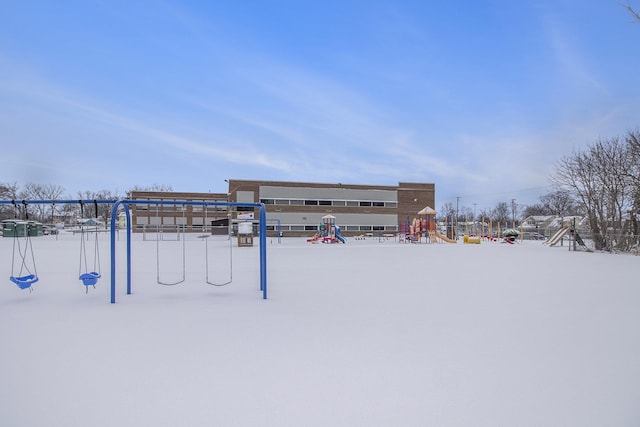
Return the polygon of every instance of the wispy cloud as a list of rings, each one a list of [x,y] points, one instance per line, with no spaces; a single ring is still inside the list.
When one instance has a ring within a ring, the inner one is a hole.
[[[573,40],[574,38],[567,28],[570,25],[566,22],[560,22],[556,17],[551,14],[547,14],[544,20],[544,28],[557,65],[559,70],[564,73],[563,80],[567,85],[578,85],[599,91],[602,95],[609,95],[610,92],[606,85],[593,70],[589,65],[577,42]]]
[[[134,119],[130,115],[126,116],[117,113],[96,104],[64,89],[31,76],[28,80],[13,80],[10,85],[0,83],[0,92],[8,92],[31,100],[35,104],[45,108],[51,108],[59,111],[64,110],[71,116],[76,116],[129,132],[135,135],[130,138],[130,143],[138,143],[158,149],[158,144],[163,144],[172,149],[231,163],[257,166],[274,169],[285,172],[289,170],[287,163],[282,161],[259,145],[236,137],[211,134],[201,139],[195,139],[177,134],[165,128],[166,124],[153,120]]]

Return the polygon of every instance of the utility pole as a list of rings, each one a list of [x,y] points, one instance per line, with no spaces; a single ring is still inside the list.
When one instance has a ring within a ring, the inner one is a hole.
[[[474,208],[473,213],[473,218],[474,224],[473,229],[473,233],[477,235],[476,226],[477,222],[476,211],[476,207],[477,203],[473,203]]]
[[[515,217],[516,205],[515,200],[517,199],[513,199],[511,200],[512,210],[512,228],[516,229],[515,228]]]
[[[457,240],[458,221],[459,213],[459,202],[460,198],[458,195],[456,198],[456,214],[454,232],[455,237]]]

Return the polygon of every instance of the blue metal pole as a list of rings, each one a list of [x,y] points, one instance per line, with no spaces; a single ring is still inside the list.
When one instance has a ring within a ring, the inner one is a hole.
[[[129,208],[128,203],[123,203],[125,211],[127,227],[126,231],[127,233],[127,295],[131,295],[131,234],[131,221],[130,212]]]
[[[97,199],[83,200],[76,199],[74,200],[0,200],[0,204],[12,204],[15,202],[30,204],[77,204],[81,203],[88,204],[113,204],[118,201],[114,199],[95,200]]]
[[[263,299],[267,299],[267,285],[266,252],[266,209],[265,205],[261,203],[260,206],[260,274],[260,289],[263,293]]]
[[[112,209],[111,216],[111,227],[110,234],[111,246],[110,250],[111,254],[111,299],[110,301],[112,304],[116,302],[116,293],[115,289],[116,279],[116,240],[115,236],[116,228],[116,221],[118,208],[121,202],[117,201],[114,205]]]

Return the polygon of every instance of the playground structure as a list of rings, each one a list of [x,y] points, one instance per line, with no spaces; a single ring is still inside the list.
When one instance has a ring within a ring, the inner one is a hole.
[[[567,226],[564,226],[559,229],[550,239],[544,243],[548,245],[549,246],[554,246],[561,242],[564,236],[570,231],[571,227]]]
[[[414,218],[410,221],[407,217],[407,221],[401,224],[399,228],[399,242],[412,243],[420,243],[424,236],[427,240],[429,236],[429,226],[426,218]]]
[[[260,289],[263,299],[267,299],[266,235],[266,209],[263,203],[220,202],[173,200],[132,200],[124,199],[122,200],[23,200],[18,202],[14,200],[0,200],[0,205],[14,205],[17,213],[19,204],[23,205],[26,219],[27,206],[31,204],[49,204],[53,205],[66,204],[83,204],[92,203],[96,205],[101,204],[111,204],[110,235],[110,254],[111,262],[110,273],[111,277],[110,302],[116,303],[116,236],[119,210],[123,208],[126,219],[126,272],[127,282],[126,293],[130,295],[132,290],[131,239],[131,216],[129,206],[137,204],[154,205],[180,205],[242,207],[260,208],[259,220],[260,264]],[[25,246],[21,248],[19,241],[14,240],[12,260],[12,268],[10,280],[22,289],[31,289],[31,285],[39,280],[36,270],[36,258],[27,232],[25,237]],[[99,271],[87,271],[92,277],[82,277],[84,273],[78,278],[87,286],[94,285],[99,277]],[[16,255],[20,258],[20,272],[16,274],[14,266]],[[81,247],[81,264],[87,249]],[[25,271],[30,274],[20,274]],[[14,239],[18,239],[17,235]]]
[[[481,237],[479,236],[474,236],[464,235],[463,239],[463,243],[468,244],[480,244],[481,242]]]
[[[562,246],[565,235],[570,238],[569,246],[569,250],[577,250],[577,246],[580,246],[582,250],[591,251],[591,250],[586,244],[578,232],[577,229],[576,219],[574,217],[570,223],[566,223],[551,236],[544,244],[545,244],[551,247],[555,246],[559,244]]]
[[[522,228],[521,224],[518,231],[513,223],[510,229],[508,222],[504,228],[501,223],[494,224],[490,217],[485,221],[484,215],[479,223],[466,221],[462,225],[450,224],[444,224],[447,230],[451,230],[452,235],[457,234],[461,235],[463,244],[480,244],[484,241],[493,242],[497,242],[513,244],[518,240],[524,240]],[[442,235],[436,232],[435,237],[444,241],[456,243],[456,240]]]
[[[442,242],[451,243],[456,243],[456,241],[445,236],[437,231],[435,217],[436,211],[430,207],[426,206],[416,214],[419,216],[410,221],[408,217],[406,222],[400,225],[399,242],[412,243],[421,243],[423,236],[428,243],[438,243]]]
[[[314,236],[308,239],[307,238],[307,242],[314,243],[319,243],[317,242],[333,244],[334,243],[346,243],[346,239],[341,235],[340,231],[340,227],[335,224],[336,217],[329,214],[322,217],[322,223],[320,224],[318,232],[314,234]]]
[[[502,232],[502,236],[504,236],[503,243],[512,244],[514,244],[519,235],[521,237],[521,233],[513,228],[509,228],[511,229],[507,229]]]

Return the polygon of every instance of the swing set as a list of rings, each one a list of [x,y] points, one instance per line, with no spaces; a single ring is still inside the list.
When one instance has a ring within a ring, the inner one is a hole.
[[[87,258],[87,248],[85,242],[84,234],[91,232],[83,222],[80,227],[81,231],[79,278],[83,283],[87,294],[89,286],[91,286],[95,289],[98,279],[101,278],[100,267],[100,259],[97,224],[93,230],[94,236],[93,265],[92,269],[89,270]],[[79,200],[81,211],[81,218],[84,218],[84,202]],[[95,215],[96,221],[98,217],[97,201],[94,199]]]
[[[28,220],[27,203],[23,199],[24,211],[24,221],[18,221],[18,206],[14,200],[11,201],[14,206],[16,220],[13,222],[13,239],[12,262],[10,281],[14,283],[21,289],[28,289],[32,292],[31,286],[39,280],[37,273],[33,248],[31,241],[32,225]],[[18,255],[20,268],[16,274],[16,254]],[[24,236],[24,245],[21,244],[20,239],[22,233]]]
[[[118,211],[123,208],[126,218],[126,227],[127,249],[126,260],[127,294],[131,294],[131,218],[129,205],[143,204],[148,205],[160,205],[164,204],[175,205],[223,206],[230,207],[251,207],[260,209],[260,288],[263,299],[267,299],[266,234],[266,206],[262,203],[224,202],[147,200],[124,200],[21,200],[24,211],[24,221],[18,221],[18,212],[20,207],[15,200],[0,200],[0,205],[13,205],[16,213],[16,224],[24,224],[24,236],[18,234],[18,230],[14,233],[12,255],[12,263],[10,281],[17,285],[20,289],[28,289],[32,291],[31,286],[39,280],[36,264],[36,258],[32,244],[27,208],[29,204],[80,204],[82,216],[84,216],[84,206],[89,203],[93,204],[97,215],[97,204],[111,204],[110,232],[111,284],[111,303],[116,303],[116,243],[117,221]],[[93,257],[91,261],[91,249],[87,243],[91,231],[85,230],[81,225],[81,236],[79,278],[85,286],[87,294],[89,285],[94,287],[101,277],[100,266],[100,257],[98,241],[98,229],[94,230]],[[207,255],[206,276],[206,283],[215,286],[223,286],[232,282],[232,272],[233,262],[231,250],[231,239],[229,239],[229,278],[215,282],[210,276],[208,256],[209,252],[209,244],[205,238],[205,251]],[[186,269],[183,256],[183,270]],[[184,245],[184,236],[181,237]]]
[[[162,224],[162,217],[159,210],[159,203],[156,207],[156,217],[158,220],[156,238],[156,282],[161,285],[168,286],[173,286],[183,283],[186,279],[186,237],[184,229],[186,222],[185,212],[186,208],[185,204],[181,206],[182,214],[182,219],[180,224]],[[207,211],[207,206],[203,206],[203,228],[204,234],[197,236],[204,240],[205,266],[205,283],[214,286],[224,286],[232,283],[233,279],[232,274],[233,270],[232,241],[228,235],[229,275],[221,280],[215,280],[210,277],[210,262],[211,258],[209,246],[209,238],[212,236],[207,233],[208,216]],[[171,249],[171,245],[176,245],[172,242],[178,242],[179,247],[177,251],[173,251],[174,258],[180,258],[180,275],[172,280],[162,271],[163,260],[170,256],[165,255]],[[170,227],[175,227],[175,235],[165,236],[165,226]],[[178,257],[178,251],[181,253]]]
[[[21,289],[28,289],[32,292],[32,285],[40,280],[37,272],[36,259],[31,238],[38,232],[34,222],[29,221],[28,204],[51,204],[53,208],[57,204],[80,204],[81,218],[84,219],[84,204],[93,203],[97,220],[98,204],[114,204],[116,200],[23,200],[19,202],[15,200],[0,200],[0,204],[10,204],[14,206],[15,214],[15,219],[13,223],[13,241],[11,274],[9,279]],[[95,287],[101,275],[100,268],[100,258],[97,226],[93,230],[81,223],[80,228],[80,263],[78,277],[85,287],[87,294],[89,285]],[[89,233],[94,233],[93,252],[93,259],[90,263],[91,256],[85,242],[85,234],[87,235],[86,240],[88,240]],[[23,220],[19,220],[20,205],[22,205],[22,214]]]
[[[131,216],[129,206],[140,204],[149,206],[158,205],[162,205],[207,206],[246,207],[260,208],[259,240],[260,239],[260,289],[263,299],[267,299],[266,235],[266,206],[262,203],[190,201],[184,200],[117,200],[112,209],[111,219],[111,303],[116,303],[116,256],[115,252],[116,248],[116,227],[118,212],[120,208],[124,209],[126,219],[127,245],[126,265],[127,283],[126,292],[129,296],[132,292],[131,267]],[[231,277],[221,283],[216,283],[211,281],[207,273],[207,279],[208,284],[220,286],[231,283]],[[205,251],[208,251],[207,243],[205,243]],[[230,265],[232,260],[230,256]]]

